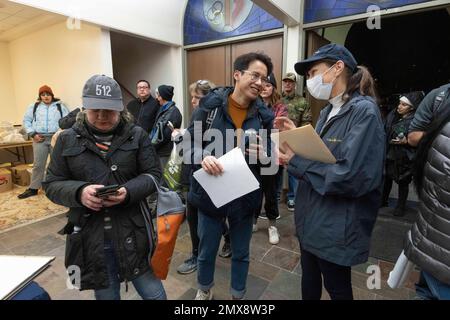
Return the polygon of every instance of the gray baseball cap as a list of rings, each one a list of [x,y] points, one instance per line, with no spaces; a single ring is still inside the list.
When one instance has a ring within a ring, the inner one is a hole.
[[[119,85],[114,79],[104,75],[95,75],[88,79],[84,86],[82,96],[83,107],[86,109],[104,109],[118,111],[123,111],[124,109],[122,97],[122,93]]]

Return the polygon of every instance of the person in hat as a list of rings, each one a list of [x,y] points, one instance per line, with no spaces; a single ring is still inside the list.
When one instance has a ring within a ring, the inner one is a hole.
[[[387,142],[386,159],[386,171],[382,202],[382,206],[388,206],[388,201],[393,182],[394,180],[398,185],[398,201],[394,212],[394,216],[403,216],[406,212],[406,205],[409,189],[409,185],[412,180],[412,173],[413,161],[415,153],[415,149],[408,144],[407,137],[410,125],[414,116],[414,112],[424,97],[424,93],[420,91],[414,91],[401,96],[399,100],[399,104],[397,108],[391,111],[387,117],[385,126]]]
[[[39,88],[37,101],[28,107],[23,119],[23,126],[28,134],[33,140],[33,159],[34,159],[30,185],[25,191],[18,196],[19,199],[24,199],[38,194],[38,191],[41,187],[45,172],[48,157],[52,148],[51,143],[53,135],[58,131],[59,127],[58,121],[69,113],[68,109],[59,99],[55,97],[51,87],[44,85]]]
[[[279,151],[280,162],[288,165],[288,172],[299,180],[295,210],[296,231],[300,245],[302,274],[302,298],[306,300],[320,299],[322,294],[322,283],[332,299],[353,299],[351,279],[351,267],[368,261],[371,235],[376,219],[381,198],[385,148],[385,134],[380,111],[377,104],[373,78],[367,68],[358,65],[351,52],[342,45],[330,44],[320,48],[309,58],[294,64],[297,73],[306,77],[308,92],[317,99],[328,100],[328,104],[321,112],[315,129],[336,159],[336,163],[332,164],[309,160],[295,154],[286,142]],[[287,118],[275,118],[275,126],[282,130],[295,128],[295,124]]]
[[[160,159],[160,162],[162,169],[166,166],[173,148],[173,143],[171,138],[172,134],[172,129],[180,129],[182,121],[182,116],[174,101],[172,101],[174,93],[174,87],[167,85],[160,85],[156,91],[156,99],[159,103],[160,107],[156,116],[155,122],[150,134],[150,138]]]
[[[255,214],[253,225],[253,232],[258,232],[258,227],[257,222],[258,218],[269,220],[268,235],[270,244],[275,245],[279,243],[279,233],[276,224],[276,219],[280,218],[277,198],[279,191],[278,186],[281,186],[281,182],[283,175],[282,166],[278,166],[278,170],[276,174],[272,175],[262,175],[261,190],[262,188],[264,199],[265,197],[264,205],[265,213],[261,212],[263,201],[263,197]],[[277,90],[277,84],[276,79],[273,73],[268,76],[269,81],[264,85],[260,95],[268,109],[272,111],[274,117],[279,117],[288,116],[287,108],[281,101],[281,97]]]
[[[47,196],[51,201],[69,208],[68,221],[62,232],[67,234],[65,260],[65,264],[70,274],[74,273],[72,279],[81,290],[93,289],[97,300],[120,300],[120,283],[131,281],[142,299],[166,299],[166,294],[161,282],[154,275],[148,261],[151,249],[145,221],[140,207],[146,204],[145,198],[156,191],[152,176],[159,182],[161,175],[158,157],[145,131],[133,123],[132,116],[124,109],[121,90],[117,82],[113,79],[104,75],[95,75],[88,79],[83,88],[82,100],[85,110],[78,113],[76,123],[69,129],[63,131],[59,136],[51,157],[46,179],[43,184]],[[111,186],[111,195],[99,196],[97,190],[105,186]]]
[[[310,107],[304,97],[296,93],[297,78],[294,72],[287,72],[282,79],[282,103],[286,105],[289,119],[293,121],[296,126],[303,126],[312,123],[312,115]],[[297,188],[297,181],[294,176],[288,175],[287,207],[289,211],[294,211],[295,203],[295,196]],[[281,197],[282,180],[279,180],[277,195],[279,201]],[[280,173],[282,178],[284,173]]]

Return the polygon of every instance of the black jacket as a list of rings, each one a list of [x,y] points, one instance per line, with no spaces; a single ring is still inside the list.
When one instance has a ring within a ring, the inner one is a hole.
[[[412,177],[413,160],[416,149],[408,145],[400,145],[392,144],[391,140],[396,138],[401,134],[403,134],[405,138],[408,134],[409,128],[414,116],[414,112],[402,118],[397,112],[395,108],[387,117],[385,125],[386,137],[386,175],[391,179],[397,182],[410,182]]]
[[[47,196],[53,202],[70,208],[69,221],[64,230],[67,234],[65,263],[66,267],[73,265],[79,266],[81,273],[81,290],[105,288],[109,286],[107,270],[104,260],[104,217],[110,217],[112,226],[111,234],[119,266],[120,280],[132,280],[149,270],[148,255],[150,251],[148,237],[139,203],[156,190],[151,178],[141,174],[146,173],[153,175],[159,182],[161,174],[158,158],[144,130],[130,123],[123,124],[114,137],[108,154],[103,158],[81,119],[72,128],[62,132],[51,155],[51,159],[43,185]],[[89,184],[122,184],[127,190],[128,195],[126,203],[94,212],[82,205],[79,200],[81,188]],[[73,225],[81,227],[81,232],[73,233]]]
[[[205,128],[205,123],[209,112],[217,108],[217,113],[212,123],[210,128],[221,131],[223,137],[226,137],[226,129],[236,130],[232,120],[228,113],[228,99],[233,90],[232,86],[224,88],[215,88],[206,96],[201,99],[198,111],[193,114],[193,120],[188,129],[191,139],[191,147],[190,154],[194,171],[199,169],[202,158],[197,158],[198,155],[202,156],[205,149],[213,142],[209,141],[194,141],[198,134],[194,133],[194,123],[201,120],[202,128]],[[212,216],[219,217],[228,216],[233,214],[238,215],[242,218],[253,213],[258,208],[262,197],[262,193],[260,188],[237,199],[219,208],[215,206],[206,192],[196,179],[191,178],[191,186],[188,195],[188,201],[204,213]],[[253,129],[257,130],[266,129],[269,131],[267,137],[268,138],[273,125],[273,114],[259,98],[249,106],[248,114],[242,126],[242,130]],[[250,169],[259,182],[261,182],[261,163],[256,164],[248,164]],[[227,144],[227,139],[223,139],[223,147],[224,153],[231,151],[236,145],[236,140],[234,144]],[[266,140],[264,145],[269,146],[267,153],[270,157],[270,144]],[[245,183],[245,181],[238,181],[235,183]],[[216,156],[214,149],[211,155]],[[249,159],[246,157],[247,164]]]
[[[147,100],[143,102],[139,99],[135,99],[129,102],[127,106],[127,110],[133,115],[135,123],[136,124],[144,129],[149,134],[154,125],[155,121],[159,108],[159,104],[157,100],[150,95]]]
[[[75,124],[77,115],[80,111],[80,108],[76,108],[64,117],[59,120],[59,127],[64,130],[64,129],[68,129],[72,127]]]
[[[167,125],[169,121],[173,124],[174,128],[180,128],[182,121],[182,116],[179,110],[173,101],[169,101],[169,107],[162,110],[162,107],[159,108],[157,116],[155,122],[154,127],[150,133],[150,137],[157,153],[159,157],[166,157],[170,156],[173,148],[172,136],[172,130]],[[151,134],[155,133],[155,135]]]

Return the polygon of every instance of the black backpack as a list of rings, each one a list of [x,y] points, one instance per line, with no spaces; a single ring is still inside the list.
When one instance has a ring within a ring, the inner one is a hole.
[[[41,102],[37,102],[34,104],[33,111],[33,121],[37,120],[36,119],[36,112],[37,108],[40,103]],[[56,105],[58,110],[60,114],[60,118],[62,118],[63,117],[62,108],[60,103],[57,103]]]

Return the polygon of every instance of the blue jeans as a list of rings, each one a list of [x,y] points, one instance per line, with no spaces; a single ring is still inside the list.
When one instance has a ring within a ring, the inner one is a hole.
[[[120,300],[120,284],[118,276],[118,265],[112,243],[105,241],[104,251],[109,281],[109,287],[105,289],[95,290],[95,298],[98,300]],[[156,278],[151,271],[148,271],[132,281],[132,282],[136,290],[143,300],[166,300],[167,298],[164,288],[160,279]]]
[[[419,282],[416,286],[416,292],[419,297],[425,300],[450,300],[450,285],[441,282],[425,271],[421,271],[420,276]]]
[[[293,200],[291,201],[295,201],[296,194],[298,185],[298,180],[296,177],[289,174],[288,175],[288,187],[289,189],[287,195],[288,201]]]
[[[232,296],[239,299],[243,297],[246,291],[246,284],[249,266],[249,250],[252,231],[253,215],[248,213],[244,219],[237,219],[237,216],[228,217],[230,241],[232,254],[231,263],[231,292]],[[209,216],[199,211],[198,216],[199,220],[198,225],[198,235],[200,240],[199,249],[197,278],[198,282],[198,288],[204,291],[210,290],[214,285],[215,262],[223,230],[222,219]]]

